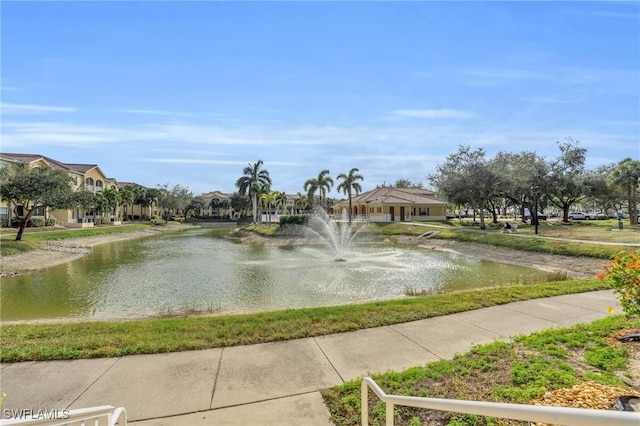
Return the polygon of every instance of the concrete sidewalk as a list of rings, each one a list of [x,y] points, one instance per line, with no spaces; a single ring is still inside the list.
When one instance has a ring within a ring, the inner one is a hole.
[[[520,302],[402,324],[333,335],[272,343],[176,353],[83,360],[0,364],[1,390],[7,394],[3,409],[71,409],[103,405],[124,406],[130,421],[139,426],[164,425],[330,425],[329,415],[319,391],[367,374],[391,370],[399,371],[440,359],[450,359],[457,353],[466,353],[472,345],[507,339],[518,334],[526,334],[546,328],[588,322],[607,316],[608,306],[613,306],[618,313],[622,312],[612,291],[607,290]]]

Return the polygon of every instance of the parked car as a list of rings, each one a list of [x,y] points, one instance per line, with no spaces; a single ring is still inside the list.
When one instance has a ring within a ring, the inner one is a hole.
[[[540,212],[539,211],[537,215],[539,221],[540,220],[547,220],[548,216],[545,214]],[[531,218],[529,212],[527,211],[524,218],[526,219],[524,220],[530,220]]]
[[[589,220],[593,217],[587,213],[581,212],[569,212],[568,217],[569,220]]]

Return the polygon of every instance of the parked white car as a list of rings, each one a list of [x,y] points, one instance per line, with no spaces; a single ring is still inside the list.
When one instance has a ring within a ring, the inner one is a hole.
[[[581,212],[569,212],[568,217],[569,220],[590,220],[591,216],[587,213]]]

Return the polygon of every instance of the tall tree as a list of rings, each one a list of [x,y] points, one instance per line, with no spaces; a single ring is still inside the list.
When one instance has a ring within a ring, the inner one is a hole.
[[[329,175],[330,171],[325,169],[320,172],[317,177],[307,180],[304,184],[303,189],[308,193],[308,198],[313,205],[314,201],[314,195],[317,190],[319,193],[320,202],[323,208],[326,208],[325,204],[326,194],[330,191],[334,184],[333,180]]]
[[[132,206],[135,200],[135,193],[131,186],[126,186],[120,189],[121,198],[124,208],[124,218],[125,220],[129,219],[129,207],[133,207]]]
[[[230,205],[233,210],[239,213],[241,217],[247,216],[246,215],[247,210],[251,204],[251,202],[247,196],[236,192],[232,196],[229,201],[230,201]]]
[[[558,146],[560,150],[560,156],[556,159],[551,161],[548,165],[549,172],[544,180],[543,188],[550,203],[563,211],[563,221],[568,223],[568,214],[571,206],[582,199],[588,194],[590,187],[585,173],[584,166],[586,159],[586,149],[581,147],[579,142],[569,138],[564,142],[558,142]]]
[[[544,187],[545,177],[548,172],[548,168],[544,158],[537,155],[536,153],[528,151],[516,154],[500,152],[490,161],[495,179],[495,192],[498,197],[503,198],[510,204],[518,207],[524,222],[525,213],[525,209],[533,210],[532,188],[536,187],[544,194]]]
[[[637,192],[640,181],[640,161],[627,158],[623,160],[612,170],[611,175],[614,182],[622,187],[627,193],[628,211],[631,224],[638,224],[637,196]]]
[[[208,204],[206,199],[201,196],[196,196],[191,199],[189,204],[185,210],[185,221],[189,212],[194,212],[196,216],[200,216],[203,209],[207,207]]]
[[[297,209],[298,213],[307,209],[308,205],[308,200],[307,196],[298,192],[294,202],[294,207]]]
[[[266,209],[267,215],[267,219],[269,226],[271,223],[271,216],[272,206],[275,206],[279,192],[270,190],[270,184],[264,184],[260,193],[260,199],[262,206]]]
[[[115,220],[119,220],[121,215],[120,208],[120,204],[122,200],[122,196],[120,192],[116,189],[110,189],[110,188],[102,191],[108,203],[108,212],[114,214]]]
[[[23,164],[16,167],[5,167],[0,170],[0,197],[13,203],[16,208],[22,207],[19,229],[16,238],[16,242],[21,240],[26,226],[36,210],[40,207],[57,209],[58,208],[70,208],[73,204],[74,194],[71,177],[65,172],[61,170],[40,167],[27,169]]]
[[[266,169],[262,169],[263,161],[259,160],[258,162],[249,165],[243,169],[243,175],[237,180],[235,185],[238,189],[240,194],[249,196],[250,197],[252,204],[253,223],[257,222],[258,194],[259,189],[260,191],[260,186],[255,184],[272,184],[269,173]]]
[[[419,182],[413,182],[410,180],[405,178],[401,178],[397,180],[396,181],[393,186],[399,188],[414,188],[423,189],[424,187],[423,183]],[[383,186],[384,188],[384,183]]]
[[[286,214],[287,210],[288,198],[285,192],[283,190],[282,192],[278,191],[277,193],[276,200],[276,204],[277,208],[281,213]]]
[[[472,151],[469,146],[460,146],[457,152],[448,156],[445,163],[437,167],[436,172],[428,177],[431,182],[444,197],[451,203],[458,205],[470,203],[475,212],[479,212],[481,229],[486,229],[484,211],[490,199],[495,196],[495,187],[497,178],[490,163],[485,158],[485,153],[483,149]]]
[[[357,196],[362,190],[362,186],[356,181],[363,180],[363,176],[359,172],[359,168],[352,168],[348,174],[339,174],[336,178],[342,182],[337,186],[337,190],[342,192],[347,195],[348,199],[349,206],[348,213],[348,219],[350,225],[352,221],[352,194],[354,191]]]
[[[168,220],[170,214],[182,214],[186,220],[187,209],[193,198],[193,193],[188,190],[189,189],[180,185],[175,185],[169,189],[168,183],[159,188],[159,194],[158,204],[164,211],[165,220]]]

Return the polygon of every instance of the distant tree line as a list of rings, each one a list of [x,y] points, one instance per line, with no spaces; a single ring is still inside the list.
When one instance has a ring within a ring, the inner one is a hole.
[[[493,222],[497,222],[498,212],[503,211],[509,206],[518,209],[524,218],[525,208],[532,212],[536,199],[540,210],[550,207],[555,207],[562,212],[562,221],[567,222],[571,207],[581,203],[590,203],[605,211],[612,208],[617,211],[627,207],[631,224],[637,224],[637,191],[640,178],[640,161],[627,158],[615,164],[606,165],[593,170],[586,170],[585,165],[587,151],[579,142],[569,138],[563,142],[558,142],[559,154],[557,158],[546,159],[531,151],[516,153],[499,152],[492,158],[487,158],[484,149],[472,150],[469,146],[461,145],[457,152],[450,154],[444,163],[438,165],[435,172],[427,176],[435,191],[454,208],[469,207],[479,214],[480,228],[485,229],[485,210],[491,213]]]

